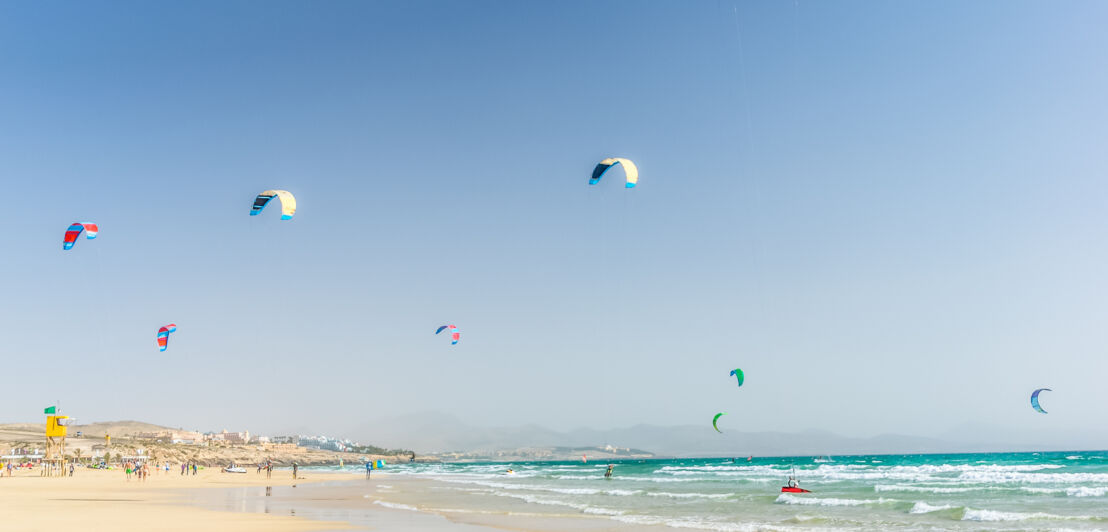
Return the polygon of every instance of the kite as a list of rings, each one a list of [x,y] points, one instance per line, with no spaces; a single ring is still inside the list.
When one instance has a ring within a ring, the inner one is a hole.
[[[176,332],[176,324],[170,324],[160,328],[157,334],[157,343],[161,352],[166,351],[168,346],[168,338],[170,333]]]
[[[712,423],[713,427],[717,432],[722,433],[718,428],[717,424],[718,420],[721,416],[726,415],[726,413],[717,413],[714,417]]]
[[[737,383],[740,388],[743,385],[744,379],[744,374],[742,370],[737,368],[730,372],[730,376],[735,376],[737,379]]]
[[[251,208],[250,216],[254,216],[260,214],[267,205],[274,197],[278,198],[281,204],[282,211],[281,220],[288,220],[292,218],[296,210],[296,201],[293,195],[287,191],[283,190],[266,190],[257,196]]]
[[[439,327],[436,331],[436,335],[447,329],[451,332],[451,336],[452,340],[451,345],[456,345],[460,338],[460,332],[455,325],[444,325]]]
[[[84,231],[88,240],[95,239],[98,233],[98,225],[94,223],[73,222],[68,228],[65,233],[63,241],[63,250],[69,250],[74,246],[82,231]]]
[[[626,180],[625,188],[634,188],[638,180],[638,173],[637,168],[631,160],[623,158],[606,158],[599,163],[595,168],[589,181],[589,185],[596,185],[607,172],[616,165],[622,166],[625,172]]]
[[[1031,395],[1030,401],[1033,408],[1040,413],[1047,414],[1047,413],[1040,405],[1038,395],[1043,391],[1053,391],[1047,388],[1042,388],[1034,391]]]

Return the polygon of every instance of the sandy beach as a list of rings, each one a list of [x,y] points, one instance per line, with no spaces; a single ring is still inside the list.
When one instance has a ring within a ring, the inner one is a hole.
[[[297,516],[223,512],[200,508],[187,504],[189,490],[205,491],[223,488],[303,485],[324,480],[336,475],[303,475],[294,481],[291,471],[275,471],[272,479],[266,479],[264,474],[226,474],[214,469],[201,470],[196,476],[182,476],[177,472],[151,474],[147,480],[128,479],[123,470],[78,469],[72,477],[41,477],[37,468],[0,478],[0,528],[12,531],[38,531],[67,529],[129,531],[151,530],[180,531],[202,529],[228,531],[266,530],[284,532],[315,530],[338,530],[351,528],[343,522],[328,523],[314,522]]]
[[[77,470],[73,477],[41,477],[36,469],[17,472],[14,476],[0,478],[0,526],[7,531],[43,531],[70,528],[101,531],[193,530],[246,531],[264,530],[283,532],[348,530],[425,530],[458,532],[500,530],[558,531],[568,529],[589,531],[630,530],[634,528],[606,520],[560,514],[521,505],[511,511],[475,512],[471,510],[430,511],[407,504],[388,501],[399,496],[406,500],[419,499],[440,507],[449,500],[435,496],[435,482],[378,474],[368,481],[360,474],[302,471],[294,481],[290,470],[275,470],[270,480],[252,470],[245,474],[227,474],[210,468],[185,477],[176,472],[151,474],[145,482],[130,478],[121,470]]]

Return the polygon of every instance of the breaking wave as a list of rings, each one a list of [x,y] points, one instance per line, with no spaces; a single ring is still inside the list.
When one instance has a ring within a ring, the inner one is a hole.
[[[988,510],[966,509],[965,513],[962,520],[967,521],[992,522],[1015,521],[1042,520],[1065,520],[1088,521],[1100,521],[1105,519],[1093,516],[1069,516],[1059,515],[1042,512],[1016,512]]]
[[[887,499],[883,498],[873,499],[853,499],[831,498],[805,497],[800,497],[787,493],[783,493],[778,496],[775,502],[784,504],[814,506],[853,506],[874,505],[901,502],[894,499]]]

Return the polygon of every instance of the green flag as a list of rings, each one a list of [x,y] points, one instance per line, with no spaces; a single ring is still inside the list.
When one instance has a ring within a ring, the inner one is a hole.
[[[45,408],[44,413],[45,414],[56,414],[56,406],[52,406]]]

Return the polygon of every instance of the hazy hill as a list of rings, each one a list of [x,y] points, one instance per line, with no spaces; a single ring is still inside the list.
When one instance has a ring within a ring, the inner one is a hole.
[[[669,426],[639,425],[608,430],[582,429],[560,432],[532,425],[517,427],[473,427],[452,416],[439,413],[423,413],[381,420],[363,425],[348,436],[364,441],[373,441],[385,446],[410,448],[423,453],[477,452],[493,455],[500,451],[528,448],[567,446],[578,447],[610,445],[640,449],[664,456],[831,455],[854,454],[970,452],[980,451],[1063,450],[1072,449],[1074,440],[1050,439],[1039,433],[1020,434],[1018,438],[989,438],[990,433],[963,429],[945,439],[889,434],[866,438],[845,437],[827,431],[811,430],[794,433],[726,431],[721,435],[708,426]],[[1105,448],[1106,443],[1090,435],[1082,448]],[[968,437],[980,434],[984,437]]]
[[[125,420],[127,421],[97,422],[71,426],[68,432],[73,433],[80,431],[87,437],[102,437],[107,434],[116,437],[124,437],[141,432],[151,432],[169,429],[168,427],[136,421]]]
[[[81,432],[85,437],[94,438],[102,438],[106,433],[118,437],[126,437],[136,433],[163,430],[167,427],[135,421],[117,421],[115,422],[101,422],[79,425],[71,425],[68,432],[71,436],[75,436],[77,432]],[[45,440],[45,423],[10,423],[8,424],[0,424],[0,441],[32,441]]]
[[[15,423],[11,424],[0,424],[0,442],[23,442],[34,443],[41,442],[44,446],[45,436],[45,424],[21,423]],[[8,449],[0,449],[6,453]]]

